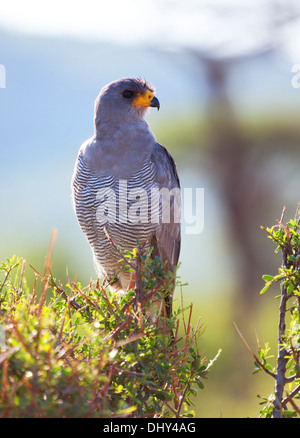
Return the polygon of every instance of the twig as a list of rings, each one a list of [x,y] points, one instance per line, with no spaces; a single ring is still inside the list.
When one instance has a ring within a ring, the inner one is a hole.
[[[282,401],[281,406],[284,407],[287,403],[291,401],[291,399],[297,395],[300,391],[300,385],[299,383],[289,395],[288,393],[288,396]]]
[[[14,268],[14,267],[15,266],[11,265],[6,273],[6,274],[2,283],[0,287],[0,293],[3,288],[11,272]]]
[[[55,282],[53,277],[51,277],[51,282],[49,278],[49,285],[54,289],[56,289],[65,300],[68,301],[68,296],[64,290],[62,288],[58,287],[56,283]],[[47,282],[47,278],[44,276],[31,265],[29,263],[29,267],[34,270],[37,275],[45,282]],[[71,301],[70,299],[70,305],[75,309],[80,311],[82,309],[81,306],[72,299]]]
[[[173,413],[176,418],[179,418],[178,412],[172,407],[169,403],[165,402],[166,407]]]
[[[55,243],[57,235],[57,229],[53,229],[51,233],[51,235],[48,249],[45,260],[45,265],[44,274],[45,276],[51,273],[51,269],[52,257],[53,250]]]
[[[179,401],[179,404],[177,412],[177,416],[180,417],[180,413],[183,403],[185,400],[186,394],[189,387],[190,382],[192,377],[194,376],[192,375],[190,375],[190,376],[187,383],[182,395]]]
[[[263,370],[274,378],[276,378],[276,374],[275,374],[269,370],[269,369],[264,366],[257,356],[252,350],[244,338],[242,334],[235,323],[234,321],[233,324],[237,332],[247,349],[251,354],[262,370]]]
[[[7,388],[9,387],[8,380],[8,374],[9,362],[6,357],[4,361],[3,360],[2,371],[2,376],[1,395],[1,400],[4,406],[5,406],[6,401],[7,397]]]
[[[23,259],[21,273],[20,278],[18,290],[18,294],[22,287],[22,285],[25,269],[26,261],[24,260]]]
[[[290,395],[287,395],[288,401],[292,406],[295,412],[299,415],[300,415],[300,411],[299,407],[295,404],[294,400],[293,400],[288,396]]]
[[[137,250],[136,260],[135,279],[135,311],[138,312],[139,306],[143,298],[144,298],[143,293],[143,285],[141,272],[142,270],[142,266],[140,254],[139,250]]]
[[[103,341],[107,341],[115,338],[126,326],[130,324],[133,318],[133,315],[129,315],[124,322],[120,324],[117,328],[107,335],[103,340]]]
[[[113,247],[118,252],[120,256],[126,263],[128,265],[133,269],[135,269],[134,265],[131,264],[126,258],[119,250],[117,246],[113,240],[108,233],[106,229],[106,227],[104,227],[103,230],[107,238]]]
[[[109,307],[111,311],[117,320],[120,322],[120,318],[119,317],[114,310],[112,304],[110,302],[108,297],[104,286],[102,286],[101,292],[105,299],[108,304]]]
[[[164,280],[160,280],[156,287],[151,291],[142,299],[141,304],[143,306],[145,305],[160,288],[167,280],[168,279],[162,279]]]
[[[181,297],[181,305],[182,309],[184,308],[183,303],[183,295],[182,288],[182,284],[180,285]],[[184,331],[186,334],[186,327],[184,315],[184,311],[182,314],[182,318],[184,327]]]
[[[278,340],[277,370],[276,375],[275,392],[275,396],[273,414],[273,418],[281,418],[282,414],[281,415],[282,406],[283,394],[285,382],[285,378],[286,366],[288,360],[287,355],[286,349],[282,347],[284,341],[285,327],[286,329],[285,321],[287,298],[287,293],[286,286],[282,284],[281,291],[281,298],[279,310]],[[287,253],[285,248],[282,248],[283,260],[283,268],[286,269],[288,264],[287,259]]]
[[[122,340],[119,341],[115,343],[115,347],[118,348],[118,347],[126,345],[140,339],[145,336],[145,334],[141,332],[126,339]]]
[[[283,225],[283,221],[286,210],[286,206],[284,206],[282,212],[280,220],[278,222],[282,227]]]
[[[39,301],[39,305],[36,313],[39,319],[40,319],[43,306],[45,302],[46,297],[46,293],[48,289],[49,281],[49,276],[48,279],[44,283],[43,288]]]

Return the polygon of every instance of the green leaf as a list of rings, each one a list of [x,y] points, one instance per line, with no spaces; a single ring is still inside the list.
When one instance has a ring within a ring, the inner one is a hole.
[[[200,389],[204,389],[204,385],[202,381],[198,380],[196,383],[199,388]]]
[[[265,286],[260,292],[260,294],[262,294],[266,292],[269,288],[271,286],[272,282],[268,282],[268,284],[267,282]]]
[[[267,275],[263,275],[262,278],[265,282],[269,282],[273,280],[274,278],[274,276],[266,274]]]

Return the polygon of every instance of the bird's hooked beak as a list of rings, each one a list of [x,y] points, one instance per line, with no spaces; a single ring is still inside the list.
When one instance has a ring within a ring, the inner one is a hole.
[[[148,90],[146,90],[143,94],[139,93],[138,92],[137,96],[132,104],[132,106],[136,106],[138,105],[144,107],[156,107],[159,111],[160,105],[159,100],[155,97],[153,93]]]
[[[150,102],[150,107],[156,107],[158,111],[160,108],[160,103],[158,99],[154,96]]]

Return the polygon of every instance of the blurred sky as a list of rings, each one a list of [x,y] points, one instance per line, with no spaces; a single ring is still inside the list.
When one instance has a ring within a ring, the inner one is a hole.
[[[235,56],[256,50],[263,45],[269,46],[279,42],[295,60],[298,56],[300,44],[299,25],[300,3],[296,0],[187,0],[183,2],[174,0],[84,0],[55,0],[49,1],[27,0],[10,0],[0,4],[0,25],[6,28],[40,35],[71,36],[78,38],[106,39],[123,43],[142,43],[188,47],[192,46],[206,50],[214,50],[216,56]]]

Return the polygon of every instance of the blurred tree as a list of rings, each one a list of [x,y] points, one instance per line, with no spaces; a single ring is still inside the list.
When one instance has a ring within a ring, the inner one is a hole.
[[[265,164],[269,151],[263,148],[259,155],[251,153],[255,147],[240,128],[229,98],[226,92],[226,82],[228,71],[228,61],[206,58],[200,54],[198,59],[206,65],[208,80],[211,90],[211,95],[208,106],[207,114],[211,128],[210,167],[215,177],[219,187],[222,204],[226,210],[226,216],[230,225],[231,233],[230,241],[237,267],[237,279],[240,284],[239,290],[242,300],[246,300],[247,305],[257,297],[258,282],[261,276],[257,276],[261,269],[263,253],[258,252],[256,242],[253,236],[253,231],[259,229],[261,218],[260,213],[265,209],[269,210],[273,200],[273,187],[268,182],[268,175],[265,171]]]
[[[170,0],[163,3],[153,0],[163,17],[167,15],[167,26],[163,27],[165,40],[173,45],[191,53],[201,67],[205,66],[210,91],[207,108],[207,116],[211,129],[210,160],[210,168],[219,187],[221,197],[231,231],[230,245],[229,251],[236,255],[241,280],[238,289],[243,302],[248,306],[256,301],[262,269],[269,269],[263,252],[257,250],[257,242],[254,237],[263,220],[268,220],[264,213],[270,211],[276,195],[276,186],[273,175],[265,169],[271,151],[264,147],[258,147],[246,135],[240,127],[233,109],[230,96],[227,92],[227,82],[233,66],[238,62],[245,59],[261,57],[290,44],[290,37],[286,32],[291,22],[299,22],[300,12],[299,4],[293,0],[263,0],[254,3],[250,1],[237,2],[233,0],[222,1],[218,0],[201,1],[191,0],[183,3],[177,0]]]

